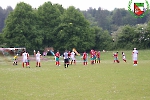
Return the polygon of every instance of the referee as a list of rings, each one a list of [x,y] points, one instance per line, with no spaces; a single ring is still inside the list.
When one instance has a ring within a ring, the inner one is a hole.
[[[66,49],[63,55],[64,59],[64,66],[65,68],[69,66],[69,56],[67,51]]]

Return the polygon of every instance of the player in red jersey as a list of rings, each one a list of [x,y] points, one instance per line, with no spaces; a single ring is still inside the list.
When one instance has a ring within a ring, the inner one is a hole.
[[[118,58],[118,52],[116,52],[117,56],[117,63],[121,63],[120,62]]]
[[[87,65],[87,53],[85,51],[83,54],[83,65]]]
[[[60,54],[58,50],[56,54],[55,54],[56,66],[60,66],[60,60],[59,62]]]
[[[70,64],[71,52],[69,50],[68,52],[69,64]]]
[[[118,59],[118,51],[116,54],[115,52],[113,56],[114,58],[114,64],[115,62],[119,63],[120,61]]]
[[[100,51],[98,51],[97,54],[97,63],[100,63]]]
[[[91,50],[90,53],[91,57],[90,55],[91,60],[91,64],[94,64],[94,50]]]
[[[30,64],[29,61],[30,63],[29,57],[29,53],[27,51],[27,65],[30,69]]]
[[[96,61],[97,51],[95,51],[97,50],[93,51],[94,55],[94,63],[96,63]]]
[[[94,52],[93,48],[90,52],[91,57],[92,56]]]

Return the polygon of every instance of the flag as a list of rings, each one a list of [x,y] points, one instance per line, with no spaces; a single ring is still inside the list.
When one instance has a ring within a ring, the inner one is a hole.
[[[54,52],[52,51],[49,52],[54,56],[55,56]]]

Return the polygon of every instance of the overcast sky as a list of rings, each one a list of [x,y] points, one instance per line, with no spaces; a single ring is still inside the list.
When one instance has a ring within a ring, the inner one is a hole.
[[[64,8],[68,8],[69,6],[73,6],[80,9],[81,10],[87,10],[89,7],[96,8],[100,7],[104,9],[110,10],[114,10],[114,8],[123,8],[128,9],[128,4],[130,0],[1,0],[0,5],[4,10],[7,6],[10,6],[14,8],[15,8],[16,4],[20,2],[24,2],[31,5],[33,8],[37,8],[45,2],[50,1],[53,3],[57,3],[62,5]],[[142,1],[140,0],[136,0],[137,1]],[[145,0],[142,0],[143,1],[145,2]],[[136,1],[134,0],[132,0],[132,1]],[[149,3],[150,0],[148,0]]]

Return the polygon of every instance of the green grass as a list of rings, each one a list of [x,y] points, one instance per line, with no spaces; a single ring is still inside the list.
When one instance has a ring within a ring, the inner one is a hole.
[[[18,66],[12,66],[12,62],[3,62],[3,60],[0,60],[0,96],[1,100],[150,100],[150,57],[149,59],[150,51],[148,50],[143,51],[139,51],[139,55],[138,66],[133,66],[131,54],[132,54],[132,51],[124,51],[127,59],[127,63],[124,63],[121,58],[121,51],[119,51],[120,64],[113,63],[112,51],[104,52],[106,53],[101,53],[101,64],[97,64],[93,65],[88,64],[88,66],[83,66],[81,62],[76,65],[72,65],[65,69],[62,62],[60,67],[55,66],[55,62],[49,61],[42,61],[42,68],[35,68],[35,62],[31,62],[31,68],[22,68],[20,61]],[[80,60],[80,56],[76,59]]]

